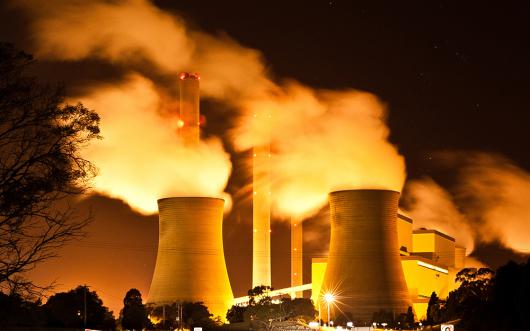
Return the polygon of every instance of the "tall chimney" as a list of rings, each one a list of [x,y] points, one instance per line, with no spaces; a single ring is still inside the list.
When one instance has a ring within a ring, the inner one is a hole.
[[[169,304],[177,301],[184,302],[203,302],[214,316],[219,316],[224,320],[227,311],[233,303],[233,296],[226,267],[223,247],[222,228],[224,200],[216,198],[202,197],[172,197],[158,200],[159,212],[159,240],[157,258],[147,302],[156,305]]]
[[[253,259],[252,282],[252,287],[263,285],[267,286],[271,286],[271,265],[270,242],[270,198],[271,193],[270,180],[270,146],[268,145],[256,146],[253,150]]]
[[[342,314],[347,319],[353,321],[370,322],[375,312],[385,311],[397,315],[406,312],[411,303],[402,268],[398,251],[397,232],[397,212],[399,196],[399,192],[384,190],[348,190],[332,192],[329,196],[331,225],[331,232],[328,262],[320,294],[320,298],[329,292],[338,298],[331,303],[338,308],[333,310],[332,319],[336,319]]]
[[[192,147],[199,145],[200,135],[200,115],[199,100],[200,96],[199,87],[199,82],[200,78],[198,74],[184,72],[179,75],[180,105],[179,116],[179,128],[180,136],[184,145]]]
[[[293,216],[291,220],[291,287],[299,286],[303,285],[303,230],[301,218]],[[300,298],[304,296],[302,291],[292,292],[291,295],[292,298]]]

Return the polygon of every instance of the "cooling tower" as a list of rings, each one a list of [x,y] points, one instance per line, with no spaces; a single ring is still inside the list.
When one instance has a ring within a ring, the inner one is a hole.
[[[198,74],[194,73],[181,73],[179,77],[180,102],[179,113],[179,134],[185,146],[196,146],[199,144],[200,136],[200,118],[199,101],[200,103],[199,82],[200,78]]]
[[[332,319],[336,319],[341,312],[354,321],[371,322],[374,313],[383,310],[390,312],[394,312],[396,316],[401,313],[405,313],[411,304],[398,252],[397,223],[396,225],[399,192],[385,190],[348,190],[332,192],[329,196],[331,225],[331,233],[328,263],[321,290],[321,297],[330,291],[336,297],[331,307],[336,305],[337,309],[332,309]]]
[[[271,266],[270,243],[270,198],[271,193],[270,180],[270,149],[268,144],[262,146],[254,147],[253,152],[253,259],[252,282],[252,287],[263,285],[271,286]]]
[[[222,229],[224,200],[216,198],[198,197],[175,197],[158,200],[159,212],[159,241],[157,258],[148,298],[148,303],[157,304],[172,303],[178,301],[197,302],[202,300],[212,314],[224,318],[233,301],[233,296],[226,267],[223,248]]]

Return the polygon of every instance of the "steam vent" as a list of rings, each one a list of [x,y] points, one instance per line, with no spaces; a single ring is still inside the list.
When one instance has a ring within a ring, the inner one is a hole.
[[[398,250],[397,226],[396,221],[399,196],[399,192],[384,190],[347,190],[332,192],[329,196],[331,224],[331,234],[328,264],[321,289],[321,297],[330,291],[337,299],[335,303],[336,307],[332,316],[337,316],[341,311],[353,321],[369,322],[373,318],[373,313],[383,310],[397,314],[406,312],[411,303],[404,276]]]
[[[223,248],[222,229],[224,200],[216,198],[202,197],[172,197],[158,200],[159,214],[159,241],[156,265],[147,302],[155,305],[160,304],[167,304],[179,301],[197,302],[202,301],[213,315],[224,318],[233,301],[233,296],[226,267]]]

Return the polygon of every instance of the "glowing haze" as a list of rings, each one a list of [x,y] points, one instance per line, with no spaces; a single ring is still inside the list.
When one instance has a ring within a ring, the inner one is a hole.
[[[185,148],[177,136],[178,115],[163,118],[160,113],[165,104],[161,96],[152,82],[139,76],[130,76],[125,82],[117,86],[100,87],[83,98],[85,105],[98,111],[101,117],[101,132],[105,139],[93,143],[86,149],[86,157],[94,162],[101,169],[94,183],[96,189],[113,197],[121,198],[140,211],[147,213],[158,212],[156,199],[169,196],[224,196],[223,192],[231,171],[230,156],[225,152],[219,139],[215,138],[204,140],[195,148]]]
[[[275,212],[282,216],[291,216],[304,217],[311,216],[327,203],[327,194],[331,191],[345,189],[368,188],[390,189],[400,191],[405,179],[405,170],[404,159],[388,141],[389,130],[385,123],[385,108],[375,96],[368,93],[351,90],[337,91],[315,90],[290,81],[280,93],[250,100],[242,107],[246,110],[233,134],[236,146],[241,149],[247,149],[254,145],[271,144],[272,199]]]
[[[404,160],[387,140],[389,131],[385,123],[385,108],[374,95],[353,90],[335,91],[314,90],[293,81],[281,87],[270,80],[259,52],[242,46],[225,36],[216,36],[189,29],[181,18],[162,10],[145,0],[126,1],[50,1],[43,5],[29,0],[15,6],[22,6],[31,13],[37,56],[72,61],[96,57],[130,70],[130,79],[120,86],[96,88],[87,95],[79,97],[82,101],[102,114],[102,133],[105,139],[90,149],[87,156],[102,170],[95,184],[95,189],[123,199],[143,211],[155,211],[155,197],[178,193],[217,194],[223,190],[230,172],[230,163],[218,140],[207,141],[196,151],[189,153],[178,148],[173,123],[164,119],[160,100],[155,83],[138,73],[137,66],[147,63],[163,75],[176,77],[179,71],[201,72],[201,90],[203,94],[231,104],[241,111],[231,135],[232,141],[238,150],[247,150],[255,144],[271,143],[273,210],[280,216],[310,216],[327,203],[327,195],[332,189],[381,188],[400,191],[405,178]],[[191,183],[204,180],[197,185]]]
[[[446,168],[457,170],[456,183],[450,189],[451,195],[430,178],[408,182],[405,192],[405,199],[410,207],[408,211],[414,218],[416,224],[437,228],[453,236],[470,251],[473,243],[487,243],[497,241],[512,249],[521,252],[528,252],[530,248],[530,207],[527,200],[530,195],[530,174],[506,158],[498,155],[476,152],[445,152],[434,155],[437,162]]]

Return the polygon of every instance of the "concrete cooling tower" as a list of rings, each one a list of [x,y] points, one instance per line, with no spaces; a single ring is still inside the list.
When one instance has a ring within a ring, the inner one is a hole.
[[[347,190],[332,192],[329,196],[331,224],[331,233],[328,263],[321,290],[321,299],[327,292],[332,292],[334,299],[331,306],[337,306],[337,310],[332,308],[331,320],[336,319],[343,313],[345,318],[354,321],[371,322],[374,313],[383,310],[397,314],[406,312],[411,303],[400,260],[398,249],[397,226],[396,221],[399,196],[398,192],[383,190]]]
[[[172,197],[158,200],[159,212],[159,241],[156,265],[147,302],[156,305],[177,302],[195,302],[202,301],[214,316],[220,316],[224,319],[227,311],[233,303],[233,296],[226,267],[223,248],[222,229],[224,200],[216,198],[200,197]]]

